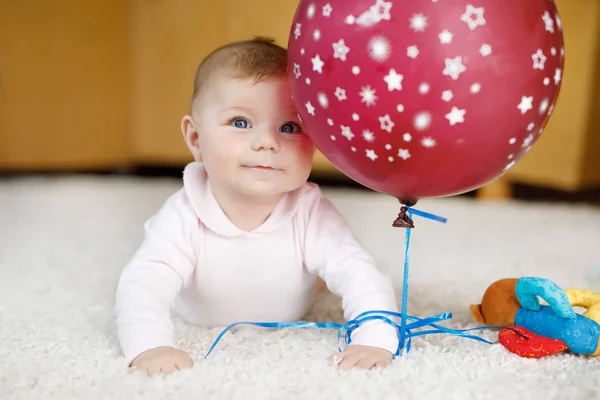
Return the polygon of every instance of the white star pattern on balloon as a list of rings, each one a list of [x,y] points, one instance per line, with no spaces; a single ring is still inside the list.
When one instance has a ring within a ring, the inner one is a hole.
[[[521,146],[522,147],[528,147],[532,143],[534,139],[534,135],[533,134],[529,134],[524,140]]]
[[[315,110],[314,105],[313,107],[310,101],[305,104],[308,113],[312,115],[313,116],[315,116]]]
[[[379,121],[381,125],[381,129],[391,133],[393,128],[395,124],[391,119],[390,115],[386,114],[385,116],[381,117],[379,117]]]
[[[539,113],[541,114],[545,113],[548,109],[549,105],[549,100],[550,99],[546,98],[544,99],[543,99],[540,105],[539,109]]]
[[[421,140],[421,145],[426,148],[431,148],[435,146],[436,145],[436,141],[432,138],[430,137],[426,137]]]
[[[491,45],[487,44],[483,44],[480,48],[480,52],[483,57],[486,57],[492,54],[492,49]]]
[[[322,73],[322,67],[324,66],[324,62],[321,60],[320,55],[317,54],[314,58],[311,59],[313,67],[313,71],[315,71],[321,73]]]
[[[453,126],[457,124],[458,123],[464,123],[464,117],[466,113],[466,110],[462,110],[457,108],[458,107],[453,107],[450,113],[446,114],[446,116],[445,116],[449,121],[450,125]]]
[[[380,22],[381,20],[377,14],[375,14],[370,10],[363,12],[356,20],[356,23],[364,27],[369,27],[374,25]]]
[[[562,22],[558,14],[556,14],[555,16],[556,22],[556,26],[557,24],[558,29],[562,31]]]
[[[472,106],[492,101],[498,89],[496,82],[488,83],[481,67],[492,68],[485,57],[506,52],[515,55],[487,29],[499,29],[494,18],[497,10],[478,3],[465,2],[446,14],[450,19],[445,27],[432,10],[424,4],[421,10],[407,7],[402,14],[392,7],[403,8],[390,0],[362,0],[362,7],[354,8],[328,0],[321,2],[308,0],[312,11],[304,9],[304,26],[296,22],[292,37],[301,37],[301,42],[293,42],[296,59],[293,68],[294,84],[308,93],[298,104],[305,102],[306,115],[315,116],[317,109],[321,115],[316,118],[325,130],[321,135],[332,146],[340,146],[347,139],[346,151],[350,150],[361,159],[363,155],[386,168],[408,168],[413,161],[425,157],[434,157],[443,150],[441,146],[456,146],[467,143],[473,138],[470,126],[481,118]],[[501,142],[509,141],[513,147],[501,155],[500,161],[509,167],[533,146],[544,117],[548,115],[555,88],[562,80],[561,60],[557,54],[565,54],[558,35],[539,34],[561,30],[561,22],[551,5],[550,12],[538,11],[533,17],[539,42],[523,43],[507,27],[506,35],[515,51],[522,51],[519,68],[528,68],[534,81],[529,89],[520,84],[522,92],[513,94],[507,105],[499,103],[491,107],[503,109],[507,119],[518,117],[517,110],[521,111],[520,128]],[[338,32],[323,30],[332,17],[342,23],[380,24],[376,28],[342,27]],[[404,40],[399,40],[387,25],[403,24]],[[500,12],[506,18],[520,21],[523,17],[509,10]],[[365,32],[359,40],[348,32],[358,28]],[[525,80],[522,76],[504,76],[516,84]],[[462,48],[463,36],[469,36],[468,48]],[[311,87],[304,86],[303,81],[310,78],[315,84]],[[506,108],[515,107],[512,118]],[[444,139],[438,131],[447,131],[448,136]],[[342,131],[333,132],[338,125]],[[430,0],[436,4],[444,0]]]
[[[341,125],[341,132],[342,136],[346,137],[349,141],[353,139],[354,135],[350,127]]]
[[[520,103],[517,108],[520,109],[522,114],[526,114],[525,113],[533,108],[532,104],[533,100],[533,96],[522,96],[521,102]]]
[[[440,42],[443,44],[447,44],[451,43],[453,38],[453,34],[447,30],[443,30],[439,35]]]
[[[302,24],[300,23],[296,23],[294,33],[296,41],[301,35],[301,30]]]
[[[468,24],[469,28],[472,30],[476,29],[478,26],[482,26],[486,24],[486,19],[485,21],[484,15],[485,9],[482,7],[477,8],[470,4],[466,6],[466,11],[461,17],[462,21]]]
[[[367,157],[374,161],[377,159],[377,155],[374,150],[368,149],[366,150],[365,150]]]
[[[375,104],[377,99],[377,97],[374,93],[377,92],[368,85],[367,86],[362,88],[361,92],[359,93],[362,98],[362,100],[361,101],[365,103],[369,107]]]
[[[402,85],[403,75],[399,74],[392,68],[389,72],[384,78],[384,79],[388,86],[388,91],[398,90],[398,91],[402,90]]]
[[[377,0],[376,4],[372,6],[366,11],[361,14],[356,21],[356,23],[362,26],[368,27],[377,24],[383,20],[390,20],[391,16],[390,11],[392,6],[392,2],[386,2],[382,0]]]
[[[561,80],[561,76],[562,74],[560,69],[558,67],[555,72],[554,79],[556,85],[558,85],[559,84]]]
[[[318,94],[318,101],[322,108],[328,108],[329,102],[328,98],[327,98],[326,94],[321,92],[321,93]]]
[[[310,20],[311,19],[315,16],[316,12],[316,7],[314,4],[310,4],[307,10],[307,16]]]
[[[544,22],[546,31],[551,32],[549,33],[554,33],[554,21],[548,11],[546,11],[542,17],[543,21]]]
[[[503,171],[505,172],[512,168],[516,163],[516,161],[513,161],[511,162],[507,165],[506,166]]]
[[[413,45],[407,48],[407,55],[409,58],[416,59],[419,54],[419,51],[417,46]]]
[[[375,5],[370,8],[370,11],[377,16],[379,20],[390,20],[391,16],[390,12],[392,7],[392,2],[387,2],[383,0],[377,0]]]
[[[543,70],[547,58],[543,53],[542,49],[538,49],[537,52],[532,55],[533,63],[533,68]]]
[[[350,49],[349,47],[345,45],[344,39],[340,39],[337,43],[333,43],[332,46],[334,50],[334,58],[338,58],[343,61],[346,61],[346,57]]]
[[[427,17],[422,14],[418,13],[420,14],[415,14],[411,17],[410,22],[410,27],[416,32],[423,32],[426,28],[428,25]]]
[[[445,68],[443,72],[443,75],[449,76],[456,80],[459,78],[460,74],[466,71],[466,67],[462,63],[462,56],[458,56],[452,59],[450,58],[445,58]]]
[[[339,87],[337,87],[335,93],[335,95],[339,101],[342,101],[347,99],[346,91],[343,89]]]
[[[442,94],[442,100],[448,102],[452,100],[454,96],[452,91],[450,90],[445,90]]]
[[[368,48],[370,57],[375,61],[380,62],[386,61],[390,57],[391,53],[391,45],[388,39],[382,36],[374,36],[369,42]]]
[[[399,149],[398,153],[398,157],[404,160],[406,160],[410,158],[411,156],[409,150],[405,149]]]
[[[422,111],[417,114],[414,119],[413,122],[414,127],[419,131],[427,130],[426,129],[430,126],[432,118],[430,113],[426,111]]]
[[[374,150],[370,149],[367,149],[366,152],[366,156],[373,161],[375,161],[378,157]]]

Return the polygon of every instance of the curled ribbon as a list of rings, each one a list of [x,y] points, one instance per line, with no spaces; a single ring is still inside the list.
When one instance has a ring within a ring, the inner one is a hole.
[[[489,344],[493,343],[480,337],[468,334],[467,332],[486,329],[500,329],[508,327],[494,326],[482,326],[469,329],[459,330],[451,329],[440,326],[436,323],[453,318],[451,313],[444,313],[426,318],[421,318],[407,315],[408,289],[409,254],[411,234],[411,228],[406,228],[406,239],[402,299],[402,309],[401,313],[386,311],[368,311],[360,314],[354,319],[342,324],[331,322],[238,322],[230,325],[220,333],[211,346],[204,358],[206,359],[226,333],[237,326],[244,325],[275,329],[294,328],[338,329],[338,350],[342,350],[340,346],[340,341],[343,334],[346,347],[351,344],[351,336],[353,331],[366,321],[381,320],[397,329],[399,333],[399,345],[394,357],[410,352],[412,338],[426,335],[444,333],[479,341]],[[442,217],[412,208],[407,206],[409,219],[414,214],[438,222],[446,223],[447,219]],[[399,325],[389,317],[398,317],[402,321]],[[429,330],[413,331],[427,326],[434,328]],[[407,320],[412,321],[407,324]]]

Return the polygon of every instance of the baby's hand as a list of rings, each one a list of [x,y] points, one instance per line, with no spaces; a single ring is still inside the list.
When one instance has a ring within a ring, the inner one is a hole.
[[[150,376],[157,374],[170,374],[177,370],[192,368],[193,364],[193,361],[189,355],[183,351],[175,349],[171,347],[159,347],[153,349],[147,350],[136,357],[131,364],[131,367],[134,367]]]
[[[361,345],[350,345],[341,352],[333,354],[329,359],[329,363],[336,365],[343,369],[349,369],[355,367],[368,370],[375,367],[382,368],[389,366],[393,358],[393,354],[386,350],[374,347]]]

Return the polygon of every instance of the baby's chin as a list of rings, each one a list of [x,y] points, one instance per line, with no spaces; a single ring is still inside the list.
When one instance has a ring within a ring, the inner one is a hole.
[[[236,182],[236,190],[241,194],[248,198],[265,199],[284,195],[298,189],[306,183],[306,179],[303,179],[299,176],[294,178],[282,177],[279,179],[246,179]]]

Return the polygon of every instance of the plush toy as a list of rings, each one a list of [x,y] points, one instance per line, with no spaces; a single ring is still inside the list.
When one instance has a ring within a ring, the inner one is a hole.
[[[470,310],[476,321],[485,325],[502,327],[499,336],[500,341],[509,351],[524,357],[539,358],[567,350],[571,352],[594,357],[600,355],[600,293],[582,289],[572,289],[564,291],[553,282],[546,279],[531,277],[517,279],[501,279],[489,286],[483,296],[481,304],[471,305]],[[581,307],[587,309],[585,313],[577,314],[572,307]],[[545,305],[539,302],[538,297],[545,301]]]

